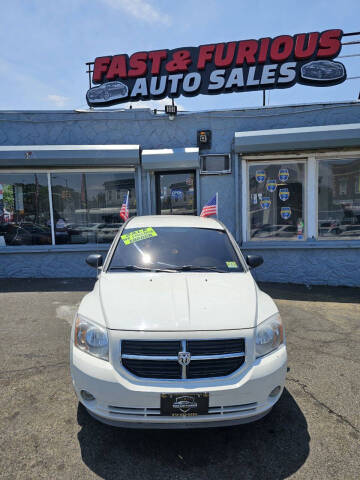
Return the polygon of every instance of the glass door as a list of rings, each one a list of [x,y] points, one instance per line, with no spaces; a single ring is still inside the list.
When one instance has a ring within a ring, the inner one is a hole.
[[[195,171],[179,171],[175,172],[160,172],[156,173],[156,206],[157,214],[166,215],[197,215],[196,200],[196,178]]]

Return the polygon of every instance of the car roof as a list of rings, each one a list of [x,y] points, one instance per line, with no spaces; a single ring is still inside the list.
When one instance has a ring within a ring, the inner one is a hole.
[[[186,227],[201,228],[223,230],[225,229],[217,219],[190,215],[150,215],[148,216],[139,216],[131,218],[126,226],[128,228],[158,227]]]

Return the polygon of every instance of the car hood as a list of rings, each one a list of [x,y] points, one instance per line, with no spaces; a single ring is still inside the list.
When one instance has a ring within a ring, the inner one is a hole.
[[[98,291],[107,328],[121,330],[146,331],[179,331],[220,330],[250,328],[254,327],[256,318],[257,291],[255,282],[249,272],[239,273],[169,273],[118,272],[114,273],[103,273],[100,278]]]

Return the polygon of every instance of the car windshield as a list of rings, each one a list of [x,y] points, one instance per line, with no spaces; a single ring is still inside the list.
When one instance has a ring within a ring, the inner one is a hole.
[[[146,227],[134,229],[128,228],[123,231],[111,260],[109,270],[122,270],[141,271],[145,270],[188,271],[201,271],[236,272],[243,271],[242,265],[226,232],[221,230],[187,227]]]

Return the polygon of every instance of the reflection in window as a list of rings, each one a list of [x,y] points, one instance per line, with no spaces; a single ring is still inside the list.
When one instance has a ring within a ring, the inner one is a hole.
[[[250,238],[254,240],[303,240],[305,235],[304,214],[304,163],[297,162],[278,164],[249,164],[249,202]]]
[[[119,216],[122,202],[126,193],[130,191],[129,200],[130,217],[136,215],[136,202],[134,173],[115,172],[103,173],[67,173],[52,173],[51,177],[53,204],[53,210],[56,240],[56,244],[111,243],[123,221]]]
[[[27,245],[48,245],[52,243],[51,235],[48,188],[47,178],[47,174],[6,174],[0,173],[0,247],[8,246]]]
[[[158,214],[167,215],[197,215],[195,188],[195,172],[177,172],[175,173],[163,173],[157,175],[157,210]]]
[[[319,160],[318,189],[318,234],[320,238],[345,239],[351,239],[360,238],[360,159],[339,159],[335,160]]]

